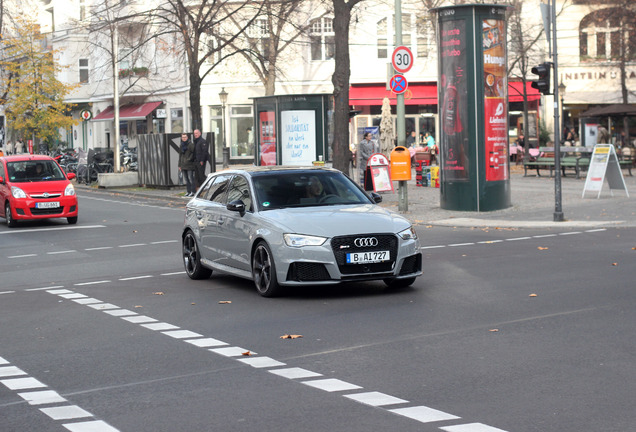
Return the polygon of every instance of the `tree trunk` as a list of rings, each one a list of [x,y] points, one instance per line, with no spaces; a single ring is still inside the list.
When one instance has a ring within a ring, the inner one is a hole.
[[[335,69],[332,78],[334,89],[334,130],[333,153],[333,167],[348,174],[351,157],[349,146],[349,89],[350,67],[349,42],[349,27],[351,12],[350,5],[343,0],[333,0],[334,10],[334,16],[333,23],[335,36]]]
[[[197,129],[201,130],[202,126],[201,106],[200,101],[201,85],[201,81],[198,70],[190,70],[190,89],[189,93],[190,107],[191,120],[192,130]]]

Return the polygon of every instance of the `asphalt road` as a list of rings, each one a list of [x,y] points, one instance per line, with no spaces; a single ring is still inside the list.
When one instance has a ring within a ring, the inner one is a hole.
[[[634,385],[636,351],[632,335],[636,322],[634,282],[635,228],[547,229],[479,229],[420,226],[426,273],[410,288],[391,292],[380,283],[362,283],[329,288],[311,288],[274,299],[259,298],[249,281],[215,274],[209,281],[190,281],[182,271],[179,237],[184,213],[177,203],[82,191],[80,195],[80,221],[75,227],[59,221],[24,224],[14,230],[0,224],[0,431],[281,431],[445,431],[449,432],[624,431],[633,429]],[[303,335],[293,339],[280,339],[284,335]]]

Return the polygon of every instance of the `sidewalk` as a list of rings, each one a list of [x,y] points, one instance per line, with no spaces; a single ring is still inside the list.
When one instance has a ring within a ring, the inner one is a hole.
[[[512,166],[510,183],[512,207],[490,212],[470,212],[440,209],[440,189],[428,187],[416,187],[415,176],[408,183],[408,211],[401,213],[415,224],[460,227],[492,227],[543,228],[549,227],[586,228],[615,226],[626,227],[636,227],[636,176],[623,175],[630,197],[620,190],[611,195],[607,182],[605,182],[600,198],[581,198],[586,178],[577,179],[571,174],[561,179],[562,191],[562,210],[566,221],[554,223],[555,199],[555,178],[544,177],[523,176],[523,169],[518,166]],[[75,185],[79,191],[87,190],[148,198],[155,198],[185,203],[189,198],[184,197],[185,186],[177,187],[170,190],[140,187],[100,189],[83,185]],[[380,205],[398,213],[398,203],[397,182],[394,182],[395,193],[382,193],[383,201]],[[596,196],[588,192],[587,197]]]

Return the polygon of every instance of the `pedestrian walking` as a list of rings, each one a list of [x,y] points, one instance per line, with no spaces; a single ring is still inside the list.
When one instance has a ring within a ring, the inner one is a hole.
[[[186,185],[186,197],[192,197],[196,191],[195,180],[195,173],[197,165],[195,158],[195,145],[184,132],[181,136],[179,162],[178,164],[180,172],[185,179]]]
[[[366,190],[365,183],[366,178],[367,164],[368,160],[373,153],[375,153],[374,143],[371,141],[372,135],[370,132],[366,132],[363,139],[359,144],[357,150],[357,165],[359,169],[360,181],[361,186]]]
[[[206,176],[205,175],[206,164],[209,159],[209,145],[207,141],[203,138],[200,129],[195,129],[193,133],[194,135],[195,156],[196,166],[196,188],[200,187],[204,181]]]
[[[24,151],[24,144],[21,139],[18,139],[16,143],[15,152],[15,154],[22,154]]]
[[[12,155],[13,153],[13,146],[12,141],[9,140],[6,145],[6,151],[7,155]]]

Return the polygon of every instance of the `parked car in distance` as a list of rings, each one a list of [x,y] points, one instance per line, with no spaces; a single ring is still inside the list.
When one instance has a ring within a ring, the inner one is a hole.
[[[342,172],[331,168],[269,166],[223,171],[210,175],[187,205],[182,233],[182,255],[187,275],[193,279],[205,279],[217,271],[253,280],[259,294],[268,297],[280,294],[282,287],[301,287],[307,285],[329,285],[353,281],[383,280],[390,288],[410,286],[422,272],[422,257],[416,231],[407,219],[376,204],[382,200],[378,193],[370,196]]]
[[[19,221],[55,218],[66,218],[69,224],[77,224],[78,216],[78,202],[74,187],[70,182],[76,175],[72,173],[66,174],[52,157],[47,156],[23,154],[19,155],[0,157],[0,217],[5,217],[8,227],[15,227]]]

